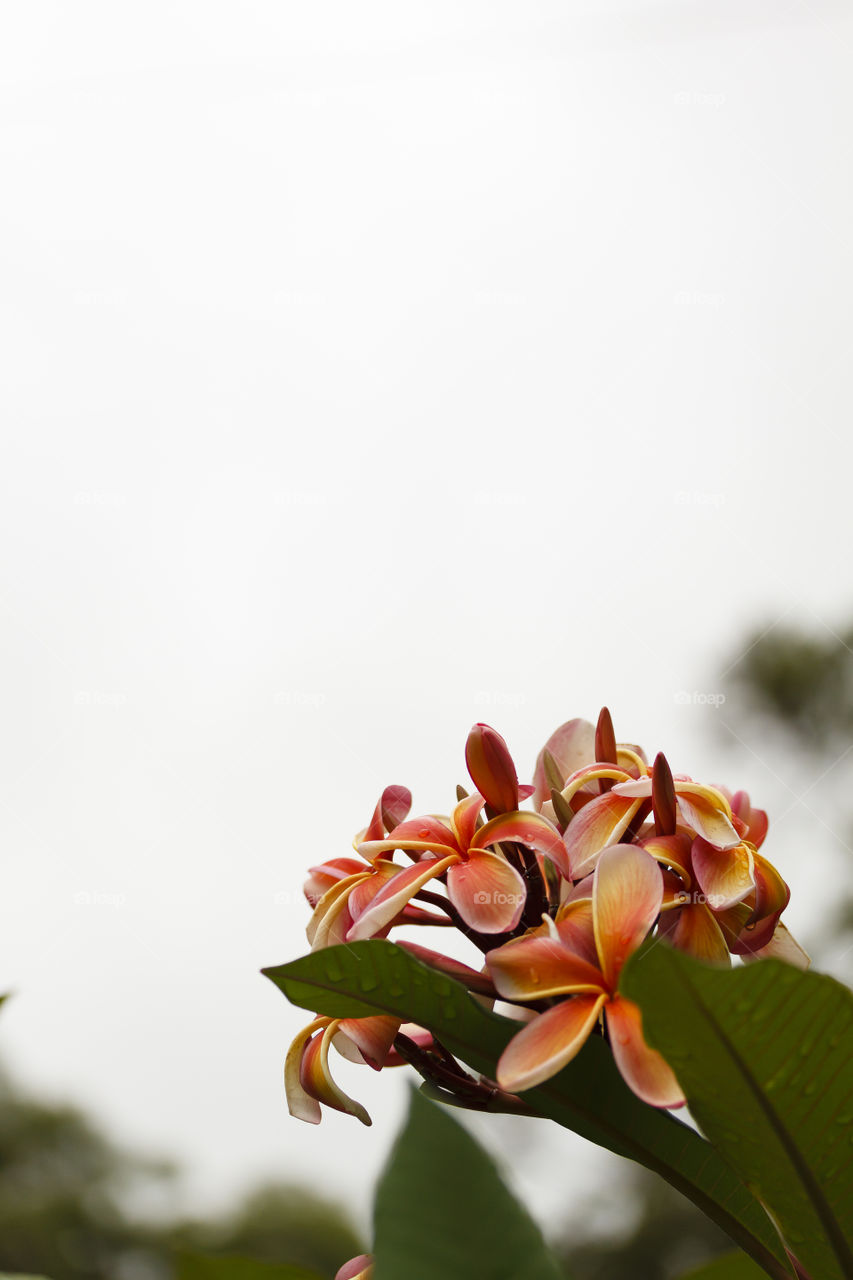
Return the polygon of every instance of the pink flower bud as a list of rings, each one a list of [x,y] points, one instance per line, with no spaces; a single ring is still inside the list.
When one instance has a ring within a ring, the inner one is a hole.
[[[517,772],[505,741],[499,733],[487,725],[477,723],[470,732],[466,744],[466,762],[468,770],[477,790],[492,809],[500,813],[510,812],[518,809],[519,793]]]

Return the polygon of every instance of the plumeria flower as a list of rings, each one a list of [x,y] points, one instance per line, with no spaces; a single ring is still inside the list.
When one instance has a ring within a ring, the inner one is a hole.
[[[502,1088],[515,1092],[531,1088],[550,1078],[573,1059],[603,1017],[616,1063],[627,1084],[640,1098],[654,1106],[671,1108],[682,1105],[685,1099],[670,1067],[643,1039],[639,1007],[618,993],[619,976],[624,963],[650,933],[660,912],[664,889],[662,872],[650,854],[632,845],[614,845],[601,853],[595,869],[590,896],[565,904],[557,921],[546,920],[544,931],[511,942],[487,954],[487,966],[500,995],[515,1002],[570,996],[537,1015],[512,1039],[499,1060],[496,1079]]]
[[[329,1050],[332,1045],[345,1058],[356,1063],[366,1063],[376,1070],[394,1063],[388,1061],[394,1040],[400,1029],[400,1021],[388,1016],[379,1015],[365,1018],[335,1019],[318,1016],[294,1038],[287,1055],[285,1065],[285,1087],[290,1115],[316,1125],[321,1119],[321,1103],[334,1109],[354,1116],[367,1126],[371,1125],[371,1119],[364,1107],[341,1090],[332,1077],[329,1065]]]
[[[363,913],[382,888],[402,870],[387,853],[380,853],[373,859],[335,858],[311,868],[304,886],[305,896],[315,910],[307,928],[307,936],[313,950],[343,943],[356,917]],[[354,841],[356,852],[363,842],[380,840],[392,829],[404,821],[411,807],[411,794],[407,788],[395,785],[384,788],[369,825],[357,834]],[[403,910],[399,923],[414,924],[445,925],[446,919],[407,904]],[[389,921],[386,927],[387,932],[396,921]]]
[[[368,860],[399,849],[419,855],[419,860],[387,882],[349,930],[347,941],[372,937],[398,915],[404,906],[431,880],[446,874],[448,899],[466,925],[479,933],[505,933],[517,927],[526,901],[526,885],[521,875],[493,846],[506,842],[519,843],[550,859],[564,876],[570,875],[562,838],[554,825],[539,814],[518,811],[503,813],[478,827],[478,819],[485,800],[477,791],[456,804],[449,821],[431,816],[409,820],[396,827],[386,839],[367,841],[359,845],[359,852]]]

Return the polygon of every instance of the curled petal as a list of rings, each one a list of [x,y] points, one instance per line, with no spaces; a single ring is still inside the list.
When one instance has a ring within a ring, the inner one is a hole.
[[[727,967],[731,964],[728,946],[724,935],[711,910],[703,903],[689,904],[662,914],[658,930],[675,947],[709,963]]]
[[[453,831],[455,843],[460,850],[467,850],[474,837],[477,821],[484,804],[484,797],[477,792],[473,792],[470,796],[466,797],[456,805],[451,815],[451,824]]]
[[[637,777],[643,776],[647,770],[648,764],[642,749],[635,745],[617,744],[617,754],[616,763],[632,776]]]
[[[648,1046],[643,1038],[640,1008],[635,1003],[617,995],[605,1008],[605,1018],[615,1061],[625,1081],[638,1097],[655,1107],[670,1108],[682,1106],[686,1100],[674,1074],[662,1055]]]
[[[447,879],[448,896],[466,924],[478,932],[489,934],[507,932],[515,928],[521,917],[526,897],[526,888],[522,876],[500,855],[489,851],[472,849],[468,858],[463,861],[456,861],[449,869]]]
[[[544,755],[546,749],[554,758],[564,779],[579,769],[595,761],[595,729],[591,723],[582,719],[573,719],[560,726],[550,737],[537,758],[533,779],[535,808],[539,809],[550,796],[551,788],[545,776]]]
[[[774,927],[790,899],[790,889],[774,866],[757,852],[754,856],[755,891],[754,917],[755,921],[772,919]]]
[[[760,848],[766,837],[768,826],[768,816],[765,811],[752,807],[748,793],[744,791],[737,791],[731,800],[731,805],[734,816],[740,819],[746,826],[744,837],[750,841],[756,849]]]
[[[346,941],[351,942],[373,937],[382,929],[391,923],[399,913],[426,883],[444,872],[458,860],[459,854],[451,853],[448,857],[441,859],[427,858],[401,870],[383,886],[364,913],[356,919],[347,934]]]
[[[564,944],[578,956],[599,968],[599,960],[595,942],[594,917],[590,883],[592,876],[585,881],[580,882],[574,891],[577,895],[566,900],[559,908],[555,922],[556,930]]]
[[[376,1070],[380,1070],[385,1061],[400,1027],[400,1020],[383,1015],[361,1018],[344,1019],[339,1022],[334,1041],[335,1047],[345,1057],[349,1056],[345,1049],[341,1049],[340,1041],[345,1040],[356,1047],[361,1059]]]
[[[329,860],[322,864],[311,867],[303,887],[303,891],[310,906],[315,907],[330,887],[351,875],[363,873],[366,869],[363,862],[352,858],[339,858]]]
[[[589,789],[589,784],[597,781],[606,780],[617,783],[623,783],[631,781],[631,775],[616,764],[604,762],[598,762],[584,767],[576,771],[567,778],[561,793],[565,801],[571,801],[578,792],[585,788]]]
[[[397,849],[414,852],[433,852],[439,856],[446,856],[451,852],[459,852],[452,828],[442,819],[430,815],[408,820],[391,831],[386,839],[364,842],[358,846],[358,852],[371,861],[378,856],[386,854]]]
[[[694,829],[696,833],[717,848],[723,850],[736,847],[742,840],[731,820],[731,811],[727,801],[720,791],[693,783],[677,782],[675,787],[679,809],[686,824]]]
[[[568,879],[570,869],[563,838],[555,826],[540,814],[517,812],[500,815],[484,825],[476,833],[470,847],[472,854],[476,849],[483,850],[498,842],[505,841],[520,843],[546,857],[555,864],[560,872]]]
[[[519,801],[519,789],[517,771],[506,743],[502,736],[488,725],[477,723],[470,732],[466,744],[466,764],[477,791],[482,794],[487,804],[497,812],[507,812],[517,810]]]
[[[653,857],[635,845],[615,845],[603,851],[596,866],[592,901],[596,946],[605,978],[611,989],[615,989],[623,964],[649,933],[661,909],[663,894],[663,876]]]
[[[348,897],[354,887],[363,880],[370,876],[370,870],[366,867],[363,871],[340,880],[329,888],[317,904],[306,928],[306,935],[313,950],[328,945],[326,937],[337,915],[345,908]]]
[[[536,1017],[514,1036],[499,1059],[496,1077],[501,1088],[514,1092],[532,1088],[553,1076],[576,1056],[592,1031],[606,1002],[606,996],[589,994],[571,997]]]
[[[351,889],[348,900],[348,906],[353,919],[359,918],[368,908],[371,903],[387,882],[395,877],[403,868],[393,862],[380,859],[376,863],[372,872],[367,876],[362,877]]]
[[[315,1035],[323,1031],[332,1021],[328,1018],[318,1018],[300,1031],[291,1043],[285,1060],[284,1077],[288,1108],[291,1115],[308,1123],[319,1124],[323,1115],[318,1100],[307,1092],[301,1080],[301,1068],[303,1056],[308,1044]]]
[[[807,952],[802,948],[784,924],[780,922],[776,926],[774,933],[769,942],[759,949],[743,956],[744,962],[748,962],[765,958],[774,958],[785,962],[803,970],[808,969],[811,962]]]
[[[512,1000],[530,1000],[566,994],[587,993],[603,994],[602,975],[598,966],[578,956],[564,943],[559,935],[555,938],[547,934],[513,940],[487,954],[486,963],[498,992],[502,997]]]
[[[755,884],[753,851],[747,843],[740,843],[733,849],[721,850],[699,836],[694,840],[691,850],[691,859],[696,879],[711,908],[716,911],[723,911],[741,901],[754,890]]]
[[[299,1075],[300,1083],[306,1094],[331,1108],[354,1116],[367,1126],[371,1125],[371,1119],[365,1108],[339,1088],[331,1076],[328,1061],[329,1047],[338,1027],[337,1020],[330,1020],[322,1033],[309,1040],[302,1055]]]
[[[690,870],[690,860],[691,840],[689,836],[680,835],[659,836],[655,835],[642,840],[642,846],[658,863],[675,871],[685,887],[689,888],[693,882]]]
[[[618,843],[644,801],[619,794],[620,788],[617,784],[608,794],[597,797],[584,806],[575,816],[568,828],[564,838],[571,868],[571,878],[575,880],[582,878],[593,871],[601,851],[611,845]]]

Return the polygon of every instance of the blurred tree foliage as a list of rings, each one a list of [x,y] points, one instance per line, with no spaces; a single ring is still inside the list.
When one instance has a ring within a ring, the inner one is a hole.
[[[731,668],[731,680],[743,700],[746,714],[757,714],[771,721],[774,728],[786,730],[799,744],[809,748],[828,749],[840,738],[853,740],[853,628],[847,627],[837,633],[826,630],[814,635],[802,628],[780,624],[747,637],[742,652]]]
[[[0,1074],[0,1272],[44,1275],[53,1280],[171,1280],[176,1250],[237,1254],[301,1265],[331,1278],[341,1263],[365,1248],[339,1207],[299,1187],[280,1185],[264,1187],[247,1197],[231,1214],[207,1221],[153,1223],[142,1220],[133,1207],[157,1190],[161,1199],[175,1186],[175,1166],[126,1154],[109,1141],[79,1109],[47,1104],[23,1096],[6,1077]]]
[[[675,1280],[689,1269],[732,1250],[731,1240],[687,1200],[661,1180],[639,1166],[625,1166],[614,1180],[608,1198],[612,1204],[614,1228],[607,1234],[597,1232],[585,1240],[565,1239],[561,1251],[567,1273],[574,1280]]]

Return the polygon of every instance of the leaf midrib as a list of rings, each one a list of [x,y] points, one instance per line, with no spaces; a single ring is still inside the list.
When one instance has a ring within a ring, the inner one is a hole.
[[[844,1274],[853,1278],[853,1255],[833,1211],[797,1142],[786,1126],[746,1062],[686,974],[678,971],[677,976],[695,1002],[698,1009],[720,1042],[725,1047],[778,1138],[795,1171],[803,1184]]]

